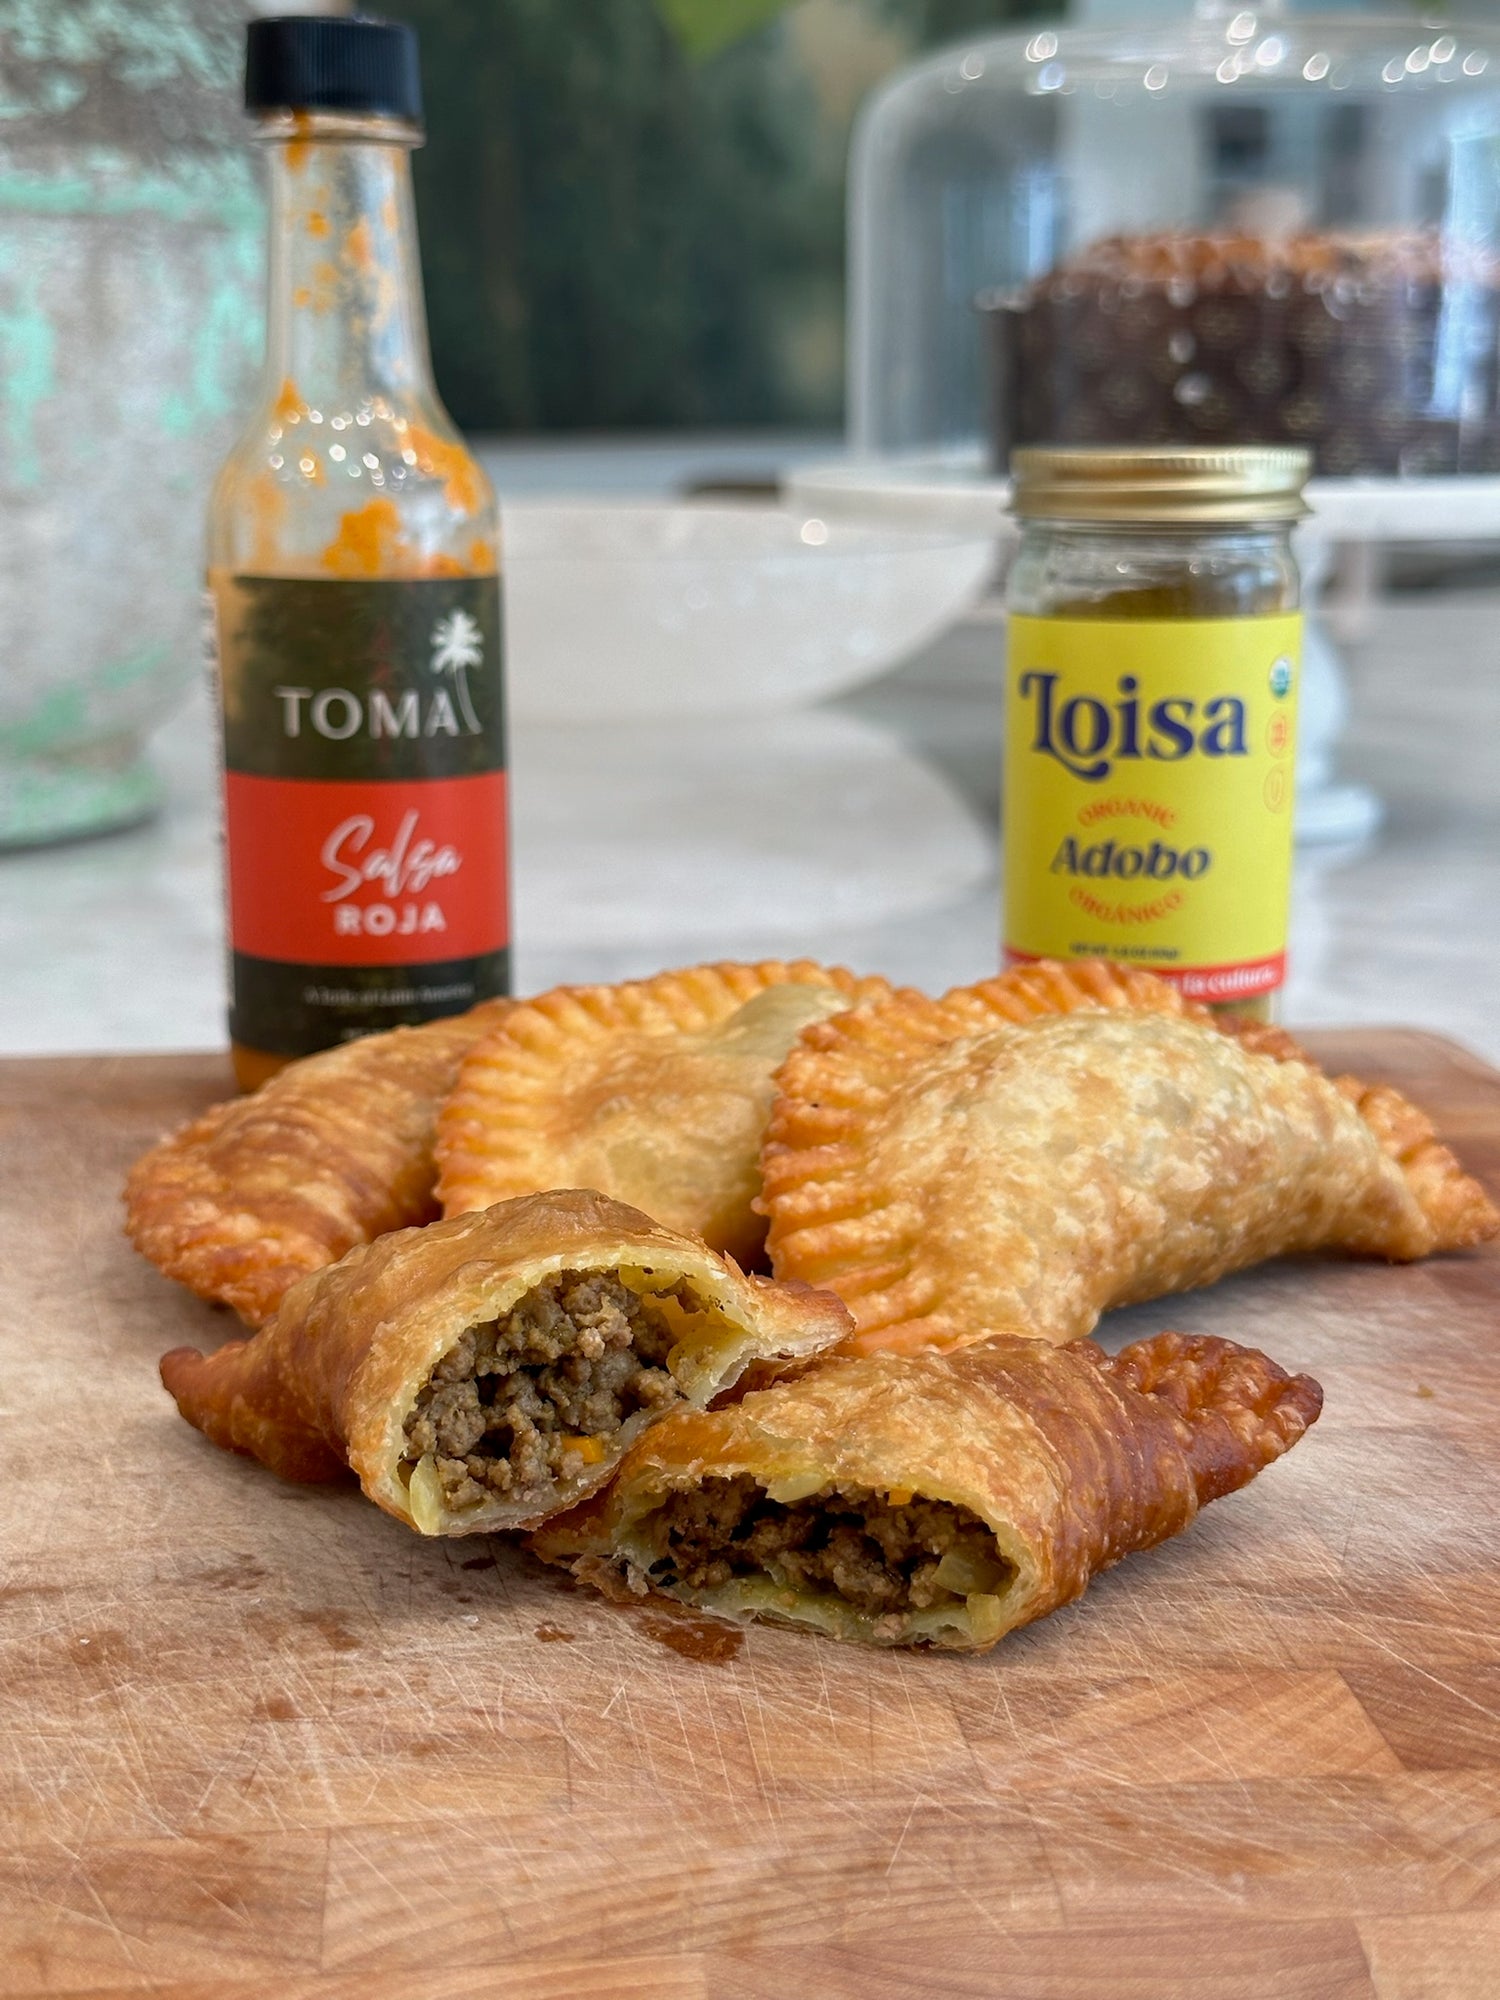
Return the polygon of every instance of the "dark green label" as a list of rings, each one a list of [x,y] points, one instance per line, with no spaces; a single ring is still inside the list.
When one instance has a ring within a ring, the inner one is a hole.
[[[451,1015],[509,991],[509,952],[503,949],[483,956],[411,967],[294,966],[232,952],[231,1038],[241,1045],[292,1058],[314,1053],[334,1042]]]
[[[234,577],[216,591],[226,768],[270,777],[353,781],[461,776],[502,769],[505,759],[500,591],[497,577],[369,582]]]

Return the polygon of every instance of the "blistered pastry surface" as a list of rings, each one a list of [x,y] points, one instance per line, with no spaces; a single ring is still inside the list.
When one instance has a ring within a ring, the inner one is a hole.
[[[748,1475],[763,1484],[822,1481],[827,1487],[913,1494],[964,1506],[988,1525],[1017,1576],[1005,1599],[1004,1631],[1030,1622],[1078,1596],[1100,1569],[1185,1529],[1202,1505],[1246,1483],[1300,1438],[1321,1409],[1321,1391],[1307,1376],[1292,1377],[1261,1354],[1226,1341],[1168,1333],[1134,1345],[1112,1360],[1090,1342],[1060,1349],[1012,1336],[949,1355],[876,1355],[825,1361],[798,1378],[716,1412],[675,1414],[632,1448],[611,1487],[546,1526],[533,1541],[538,1553],[595,1581],[626,1568],[626,1553],[655,1497],[708,1480]]]
[[[424,1222],[436,1213],[432,1148],[438,1105],[456,1075],[463,1052],[507,1010],[502,1000],[451,1018],[362,1039],[294,1063],[252,1095],[218,1105],[143,1155],[130,1171],[125,1192],[127,1234],[146,1258],[202,1297],[228,1304],[252,1327],[269,1319],[294,1281],[386,1231]]]
[[[1152,976],[1098,967],[1038,966],[930,1001],[904,994],[808,1030],[784,1065],[762,1164],[774,1269],[838,1291],[855,1312],[862,1346],[949,1346],[1007,1330],[1064,1342],[1086,1334],[1105,1308],[1189,1288],[1271,1256],[1330,1247],[1405,1260],[1494,1228],[1494,1210],[1446,1153],[1426,1154],[1431,1128],[1408,1106],[1403,1144],[1391,1131],[1390,1092],[1372,1094],[1377,1119],[1356,1084],[1328,1082],[1279,1030],[1224,1030]]]
[[[440,1201],[449,1215],[551,1186],[590,1186],[641,1207],[671,1227],[685,1229],[743,1261],[756,1256],[765,1227],[751,1206],[759,1190],[759,1150],[774,1095],[773,1074],[803,1028],[857,1002],[889,995],[888,984],[806,961],[751,964],[708,965],[619,986],[558,989],[517,1007],[469,1052],[441,1117],[438,1141]]]
[[[208,1356],[180,1347],[162,1359],[162,1378],[185,1418],[221,1446],[249,1453],[290,1479],[326,1479],[352,1468],[370,1498],[402,1518],[411,1518],[399,1472],[405,1448],[404,1421],[434,1366],[470,1325],[492,1319],[541,1281],[563,1270],[649,1266],[658,1273],[688,1279],[744,1330],[750,1356],[803,1358],[833,1344],[848,1331],[848,1316],[836,1298],[748,1277],[695,1241],[660,1227],[641,1213],[589,1191],[570,1190],[529,1197],[428,1226],[393,1232],[295,1285],[275,1319],[248,1341],[231,1343]],[[529,1525],[549,1509],[496,1505],[472,1525],[489,1528]],[[706,1378],[694,1393],[703,1401],[739,1367]],[[608,1454],[589,1477],[595,1485],[608,1476],[613,1459]]]

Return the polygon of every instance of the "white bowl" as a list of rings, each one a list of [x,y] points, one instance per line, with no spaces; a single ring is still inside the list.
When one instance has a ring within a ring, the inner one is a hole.
[[[538,719],[734,714],[806,706],[879,675],[938,635],[980,595],[993,569],[994,537],[816,517],[770,505],[520,501],[502,504],[509,695],[515,713]]]

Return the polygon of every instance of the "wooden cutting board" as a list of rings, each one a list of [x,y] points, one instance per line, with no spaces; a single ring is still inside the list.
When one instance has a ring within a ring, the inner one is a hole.
[[[181,1340],[213,1345],[232,1325],[155,1276],[121,1241],[116,1193],[127,1162],[158,1133],[226,1089],[218,1060],[133,1058],[0,1064],[5,1480],[0,1540],[0,1993],[432,2000],[888,2000],[914,1994],[1029,2000],[1490,2000],[1500,1993],[1500,1256],[1491,1251],[1408,1269],[1330,1263],[1275,1267],[1111,1322],[1109,1341],[1168,1325],[1226,1333],[1321,1378],[1327,1415],[1293,1455],[1176,1542],[1114,1570],[1074,1606],[977,1659],[871,1655],[788,1633],[736,1633],[604,1603],[501,1543],[420,1541],[348,1489],[297,1489],[210,1447],[178,1419],[156,1382],[156,1357]],[[1500,1187],[1500,1076],[1449,1043],[1394,1029],[1310,1037],[1329,1063],[1394,1082],[1426,1104],[1473,1169]]]

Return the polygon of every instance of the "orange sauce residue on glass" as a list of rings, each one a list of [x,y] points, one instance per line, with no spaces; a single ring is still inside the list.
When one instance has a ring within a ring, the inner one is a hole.
[[[417,554],[401,531],[401,517],[394,500],[382,497],[341,515],[338,535],[322,550],[317,566],[342,578],[421,579],[489,574],[495,568],[494,551],[488,541],[478,540],[473,546],[471,563],[449,553]]]
[[[306,406],[294,382],[289,378],[284,378],[272,411],[273,421],[284,428],[299,418]]]
[[[320,565],[338,576],[373,578],[411,573],[407,562],[408,546],[401,531],[400,515],[394,501],[381,497],[342,515],[337,536],[322,552]]]
[[[283,527],[287,505],[286,494],[269,471],[262,471],[247,483],[246,496],[251,525],[249,570],[256,573],[273,573],[279,562]]]
[[[319,210],[314,209],[309,211],[306,217],[305,224],[308,234],[316,239],[326,239],[330,232],[330,225],[326,216]]]
[[[455,511],[469,513],[478,511],[485,499],[483,482],[478,466],[462,445],[442,438],[419,424],[413,423],[408,428],[408,442],[417,453],[419,471],[444,479],[444,498]]]
[[[486,538],[480,537],[472,541],[468,554],[468,564],[471,571],[477,575],[485,574],[497,567],[497,553],[494,543]]]
[[[372,234],[367,216],[361,216],[349,231],[345,239],[344,254],[355,269],[368,272],[373,263],[373,249]]]
[[[313,276],[314,283],[311,303],[314,312],[325,313],[335,304],[340,280],[337,265],[330,261],[322,260],[314,267]]]
[[[292,113],[293,138],[285,145],[285,156],[288,167],[295,172],[305,168],[311,148],[312,114],[304,110],[299,110]]]

